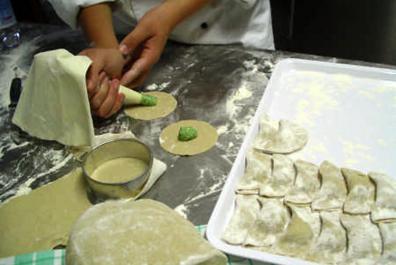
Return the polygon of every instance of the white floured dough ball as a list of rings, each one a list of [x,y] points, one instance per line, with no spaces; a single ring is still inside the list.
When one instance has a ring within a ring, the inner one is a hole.
[[[144,264],[151,265],[165,265],[186,264],[215,265],[226,264],[226,256],[215,249],[206,241],[201,236],[192,224],[164,204],[151,200],[143,199],[136,201],[124,200],[110,201],[93,206],[84,213],[75,224],[70,235],[66,251],[66,265],[140,265]]]

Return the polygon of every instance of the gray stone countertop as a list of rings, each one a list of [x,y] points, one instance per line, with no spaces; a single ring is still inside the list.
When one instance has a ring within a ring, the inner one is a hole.
[[[278,51],[263,51],[246,49],[237,45],[218,46],[186,45],[169,42],[159,62],[155,67],[142,89],[144,91],[158,90],[170,93],[177,99],[178,105],[175,111],[167,117],[151,121],[138,121],[130,119],[121,112],[107,120],[95,120],[95,130],[97,134],[131,131],[142,141],[151,147],[156,157],[167,163],[168,169],[144,197],[161,201],[185,216],[196,225],[207,223],[243,140],[251,119],[264,92],[274,66],[279,60],[287,58],[298,58],[373,66],[374,64]],[[9,88],[16,71],[21,78],[25,79],[35,53],[55,49],[64,48],[75,54],[88,45],[80,32],[56,26],[21,24],[22,42],[19,47],[1,52],[0,59],[0,201],[4,201],[17,193],[22,194],[63,176],[80,164],[67,149],[59,143],[35,139],[20,130],[10,122],[14,109],[9,106]],[[160,147],[158,139],[162,129],[169,124],[184,119],[194,119],[207,121],[217,129],[219,136],[217,144],[210,150],[202,154],[189,157],[182,157],[169,154]],[[381,68],[390,66],[374,65]]]

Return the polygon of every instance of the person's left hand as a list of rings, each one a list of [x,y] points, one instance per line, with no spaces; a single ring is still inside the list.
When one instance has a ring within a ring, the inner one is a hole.
[[[117,112],[122,106],[125,96],[121,93],[118,92],[119,86],[119,82],[117,79],[109,80],[109,79],[104,72],[101,72],[99,76],[98,85],[95,90],[95,92],[89,95],[89,99],[92,112],[97,116],[103,118],[107,118],[111,116]]]
[[[92,62],[88,70],[86,78],[87,78],[87,87],[88,93],[91,97],[95,92],[96,89],[100,84],[99,74],[103,72],[112,79],[115,78],[119,79],[121,77],[124,65],[125,65],[126,61],[121,53],[118,49],[98,48],[89,48],[80,52],[79,55],[84,55],[90,58]]]
[[[145,14],[139,22],[134,30],[123,39],[120,46],[120,50],[124,55],[128,55],[130,58],[130,68],[127,67],[121,79],[121,84],[133,88],[142,84],[153,66],[159,59],[164,48],[169,34],[171,30],[171,26],[164,17],[158,14],[157,9],[153,9]]]

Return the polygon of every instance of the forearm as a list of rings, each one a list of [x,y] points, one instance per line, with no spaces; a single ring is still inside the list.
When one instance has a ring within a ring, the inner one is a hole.
[[[109,3],[102,3],[86,7],[81,9],[79,16],[79,22],[85,33],[90,42],[92,42],[93,46],[99,48],[118,48],[118,42],[114,32],[112,20],[112,15],[111,8]]]

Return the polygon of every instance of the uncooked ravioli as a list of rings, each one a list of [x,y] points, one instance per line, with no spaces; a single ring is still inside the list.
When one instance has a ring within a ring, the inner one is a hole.
[[[283,197],[288,191],[293,184],[294,179],[295,175],[295,170],[293,165],[293,161],[288,157],[284,155],[278,154],[274,154],[272,157],[272,174],[266,180],[266,182],[261,185],[259,193],[261,196],[272,197]]]
[[[215,128],[209,124],[205,122],[196,120],[184,120],[172,124],[168,126],[161,132],[159,141],[161,146],[167,151],[173,154],[182,155],[193,155],[201,153],[206,151],[213,147],[217,141],[218,136]],[[198,135],[195,139],[188,141],[178,141],[178,133],[181,126],[186,127],[192,127],[198,130]]]
[[[269,247],[274,244],[278,235],[283,232],[287,225],[290,219],[290,216],[288,211],[284,204],[282,199],[276,199],[262,197],[258,197],[257,199],[261,207],[261,208],[257,213],[255,220],[248,230],[244,245],[262,247]]]
[[[284,255],[293,256],[297,256],[303,258],[308,255],[312,244],[319,234],[320,230],[320,218],[318,213],[311,211],[309,207],[297,207],[290,205],[288,205],[291,211],[292,215],[291,219],[284,233],[279,238],[276,243],[275,248],[275,252]]]
[[[266,153],[273,154],[288,154],[294,152],[303,148],[307,144],[308,138],[308,134],[306,130],[298,125],[292,122],[285,120],[276,121],[270,120],[268,116],[264,115],[260,121],[260,130],[254,142],[254,147]]]
[[[375,204],[372,209],[371,213],[371,217],[374,222],[395,221],[396,219],[396,181],[390,177],[384,174],[380,173],[370,172],[368,175],[375,184],[376,188],[376,193]]]
[[[341,169],[343,175],[345,178],[348,190],[348,194],[345,200],[344,205],[344,212],[354,214],[363,214],[370,213],[371,208],[374,202],[375,192],[375,187],[371,182],[368,176],[359,171],[345,168]]]
[[[248,152],[246,159],[246,166],[245,173],[240,180],[237,187],[237,194],[258,194],[260,188],[267,179],[271,176],[272,164],[272,160],[271,156],[253,149]]]
[[[396,254],[396,222],[392,222],[388,223],[386,222],[382,222],[384,223],[379,223],[379,227],[381,235],[382,235],[383,243],[383,254],[385,255],[389,255]]]
[[[332,264],[341,264],[343,257],[347,247],[347,243],[346,232],[342,226],[340,220],[340,211],[320,211],[321,225],[321,230],[319,235],[316,239],[313,246],[308,258],[314,261],[319,262],[324,261],[328,262]]]
[[[320,182],[318,174],[318,166],[306,161],[296,160],[294,164],[297,174],[294,185],[288,192],[285,197],[285,200],[288,202],[298,204],[308,204],[312,202],[314,196],[320,187]]]
[[[344,203],[347,194],[347,190],[344,178],[342,174],[340,169],[331,163],[327,161],[323,161],[319,168],[319,172],[321,177],[322,183],[319,192],[315,195],[313,200],[311,206],[313,210],[328,210],[341,209]]]
[[[347,232],[348,248],[346,257],[347,261],[351,261],[360,259],[364,258],[368,259],[372,258],[376,258],[381,255],[382,245],[382,241],[381,237],[380,232],[377,225],[373,224],[370,219],[369,215],[357,215],[341,214],[341,221],[342,225],[346,228]],[[347,262],[344,264],[348,264]]]
[[[154,106],[132,106],[125,108],[124,112],[132,118],[140,120],[151,120],[167,116],[174,111],[177,105],[177,101],[171,94],[163,92],[157,91],[152,92],[147,92],[143,94],[154,96],[157,97],[157,104]]]
[[[230,220],[223,233],[222,238],[225,241],[230,244],[236,245],[240,245],[244,243],[248,234],[249,229],[252,227],[256,220],[260,210],[260,206],[258,200],[259,197],[255,195],[237,195],[235,201],[235,210]]]

